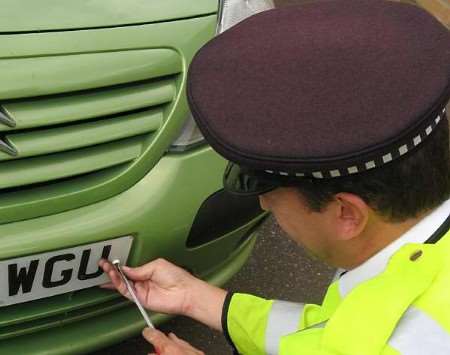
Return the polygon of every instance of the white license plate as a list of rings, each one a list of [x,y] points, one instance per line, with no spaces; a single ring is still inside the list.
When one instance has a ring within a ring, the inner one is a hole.
[[[0,307],[35,300],[94,286],[108,282],[108,278],[97,265],[98,261],[102,257],[112,260],[119,259],[125,264],[129,254],[133,237],[127,236],[96,243],[45,253],[8,260],[0,261]]]

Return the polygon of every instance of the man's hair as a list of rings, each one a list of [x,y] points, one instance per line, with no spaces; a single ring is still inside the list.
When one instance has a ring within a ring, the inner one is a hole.
[[[330,202],[334,199],[336,194],[340,192],[348,192],[359,196],[373,209],[380,215],[390,222],[400,222],[417,216],[436,207],[449,198],[450,194],[450,165],[449,142],[449,126],[446,119],[441,124],[421,145],[417,150],[381,168],[370,170],[362,174],[324,180],[314,179],[302,181],[297,187],[309,206],[313,211],[319,212]]]

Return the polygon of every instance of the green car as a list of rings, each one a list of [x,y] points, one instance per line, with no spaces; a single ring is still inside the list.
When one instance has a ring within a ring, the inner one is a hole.
[[[187,68],[196,51],[213,36],[250,15],[273,6],[270,0],[235,0],[219,2],[215,0],[126,0],[36,0],[0,0],[2,7],[0,18],[0,247],[0,354],[71,354],[86,353],[136,334],[144,327],[144,322],[134,305],[116,293],[98,288],[106,279],[96,264],[100,257],[118,258],[130,265],[139,265],[159,257],[166,258],[215,284],[223,284],[243,265],[252,249],[255,229],[264,218],[256,198],[230,196],[222,190],[222,175],[226,162],[207,146],[189,113],[185,93]],[[163,315],[151,314],[157,324],[165,319]]]

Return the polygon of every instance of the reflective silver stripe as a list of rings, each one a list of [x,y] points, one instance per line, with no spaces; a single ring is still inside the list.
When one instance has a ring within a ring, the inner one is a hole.
[[[321,328],[325,328],[326,324],[327,326],[328,320],[324,321],[323,322],[312,325],[301,330],[304,331],[302,330],[314,329]]]
[[[274,301],[269,316],[266,331],[266,353],[269,355],[277,355],[279,352],[279,348],[280,338],[285,335],[292,333],[298,330],[299,325],[304,306],[303,304],[283,301]]]
[[[404,314],[400,320],[393,334],[389,340],[388,345],[395,349],[402,355],[450,355],[450,334],[438,323],[424,312],[411,306]]]

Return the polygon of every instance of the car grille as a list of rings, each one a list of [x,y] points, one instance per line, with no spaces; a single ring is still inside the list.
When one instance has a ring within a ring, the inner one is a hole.
[[[81,55],[75,56],[62,56],[45,58],[33,58],[34,64],[29,63],[32,74],[32,64],[52,72],[52,67],[63,68],[55,74],[41,74],[40,80],[53,80],[49,83],[29,81],[10,90],[0,89],[0,196],[3,208],[13,205],[28,202],[34,198],[50,198],[62,193],[72,194],[96,185],[103,184],[129,169],[131,164],[139,159],[155,138],[167,119],[169,108],[177,95],[177,79],[182,67],[179,55],[174,51],[166,49],[154,49]],[[77,70],[84,66],[92,66],[91,75],[77,77]],[[28,64],[16,61],[26,69]],[[3,67],[0,60],[0,72]]]
[[[97,289],[92,288],[49,298],[7,307],[2,309],[0,317],[0,348],[3,340],[36,332],[93,317],[113,311],[131,304],[128,300],[118,296],[118,294],[109,292],[107,293]]]

